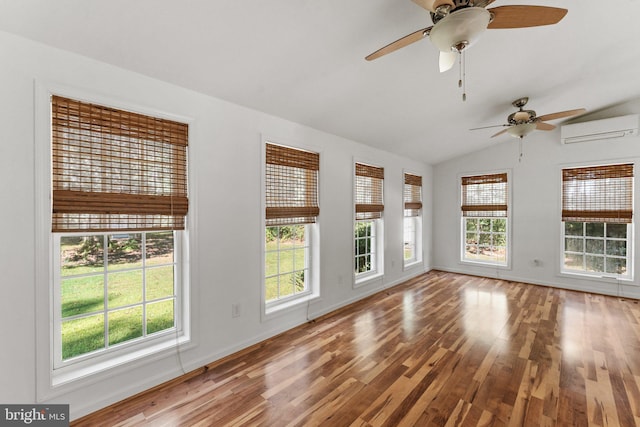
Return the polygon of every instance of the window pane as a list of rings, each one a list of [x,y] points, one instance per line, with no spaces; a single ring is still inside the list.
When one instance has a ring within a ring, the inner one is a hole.
[[[466,236],[466,243],[469,244],[477,244],[478,242],[478,234],[476,233],[467,233]]]
[[[595,237],[604,237],[604,223],[586,223],[586,236]]]
[[[583,254],[575,254],[565,253],[565,257],[564,264],[565,268],[573,270],[584,270]]]
[[[265,300],[267,301],[274,300],[278,298],[278,276],[274,276],[276,277],[271,277],[266,279],[265,284]]]
[[[586,239],[586,248],[585,252],[592,254],[604,254],[604,240],[598,239]]]
[[[108,313],[108,323],[109,345],[112,345],[140,337],[143,335],[142,324],[142,307],[140,306],[134,307]]]
[[[270,249],[273,244],[273,242],[270,243],[267,243],[267,251],[265,254],[265,275],[268,277],[276,275],[278,273],[279,253]]]
[[[295,282],[294,285],[294,289],[295,293],[299,293],[304,291],[306,286],[305,285],[305,272],[304,270],[302,271],[298,271],[294,273],[294,278]]]
[[[626,256],[626,240],[622,241],[607,240],[606,245],[606,251],[607,255]]]
[[[294,294],[295,276],[292,272],[281,276],[280,275],[279,293],[279,297],[289,296]]]
[[[280,227],[279,246],[280,249],[290,249],[294,247],[295,241],[294,235],[292,233],[292,227],[286,226],[288,227]]]
[[[477,259],[478,257],[477,255],[478,249],[476,245],[466,245],[465,248],[465,258],[470,259]]]
[[[606,229],[607,227],[607,237],[616,238],[622,238],[626,239],[627,235],[627,224],[612,224],[608,223]]]
[[[174,295],[174,269],[172,265],[168,266],[158,267],[148,269],[146,273],[146,301],[169,297]]]
[[[305,259],[306,249],[302,248],[300,249],[296,249],[293,254],[293,264],[292,269],[299,270],[305,268]]]
[[[142,302],[142,270],[135,270],[126,272],[110,273],[108,276],[108,308],[115,308]]]
[[[566,251],[577,252],[584,252],[584,240],[581,238],[565,238],[565,249]]]
[[[302,225],[291,226],[292,230],[292,237],[298,245],[304,245],[305,239],[305,227],[306,226]]]
[[[142,253],[141,249],[142,245],[142,235],[138,233],[132,234],[115,234],[108,236],[108,268],[112,270],[117,269],[123,269],[127,268],[138,267],[142,265]]]
[[[487,218],[481,218],[483,219],[479,219],[479,227],[480,231],[488,232],[491,231],[491,219]]]
[[[492,254],[492,258],[500,262],[506,262],[506,248],[503,246],[492,246],[491,249]]]
[[[489,234],[488,234],[483,233],[479,234],[479,244],[482,245],[490,245],[492,242],[491,235]]]
[[[467,231],[477,231],[478,229],[477,220],[475,219],[466,219],[465,222]]]
[[[174,259],[174,235],[172,231],[168,231],[166,232],[150,232],[146,234],[146,265],[153,265],[173,263]]]
[[[150,334],[174,327],[174,300],[172,299],[148,304],[146,308],[147,324],[147,333]]]
[[[626,274],[626,259],[622,258],[612,258],[608,257],[606,261],[606,272],[610,273],[621,274]]]
[[[582,236],[583,234],[583,224],[585,223],[579,222],[565,222],[565,235],[578,236]]]
[[[495,232],[500,232],[502,233],[506,232],[506,219],[493,219],[492,226],[492,231]]]
[[[62,318],[104,310],[104,290],[103,275],[97,275],[85,277],[61,280],[61,312]]]
[[[585,255],[585,263],[587,271],[596,272],[604,272],[604,257],[601,256]]]
[[[102,271],[104,267],[103,236],[62,236],[60,239],[60,259],[62,268],[61,275],[63,276],[83,274],[94,272]]]
[[[506,246],[506,234],[494,234],[493,237],[493,244],[495,245],[502,246]]]
[[[104,348],[104,316],[100,314],[93,316],[62,322],[62,359],[65,360],[80,355]]]

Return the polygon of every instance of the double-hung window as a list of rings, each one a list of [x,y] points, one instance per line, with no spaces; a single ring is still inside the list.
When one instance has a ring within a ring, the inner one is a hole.
[[[318,153],[267,142],[265,148],[265,266],[264,299],[266,311],[297,300],[317,292],[317,256],[318,252],[317,241],[314,237],[317,233],[317,220],[319,215],[318,192],[319,158]]]
[[[508,265],[508,190],[507,173],[499,173],[461,177],[462,246],[462,261],[503,266]]]
[[[633,208],[633,164],[618,164],[591,167],[567,168],[562,170],[562,251],[563,255],[561,272],[595,276],[600,277],[605,276],[623,279],[632,279],[631,245]]]
[[[382,215],[384,208],[383,196],[384,168],[360,163],[355,163],[355,229],[354,233],[355,245],[355,271],[356,281],[383,273],[383,230]]]
[[[128,352],[141,351],[166,340],[174,342],[184,331],[182,243],[188,209],[187,170],[188,125],[181,123],[52,95],[51,103],[52,143],[52,231],[54,276],[53,281],[53,366],[55,370],[101,362],[116,356],[121,360]]]
[[[403,193],[404,205],[403,238],[404,264],[405,266],[422,261],[422,241],[421,237],[422,233],[422,177],[414,174],[404,173],[404,188]]]

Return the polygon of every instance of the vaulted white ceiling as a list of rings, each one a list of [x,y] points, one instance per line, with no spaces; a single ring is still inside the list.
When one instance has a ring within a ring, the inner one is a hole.
[[[530,99],[527,108],[536,110],[539,115],[582,107],[594,111],[640,97],[640,0],[595,1],[497,0],[489,7],[523,4],[568,8],[568,15],[556,25],[512,30],[489,30],[466,53],[466,102],[461,101],[458,66],[446,73],[438,73],[438,52],[426,39],[369,63],[363,57],[402,36],[432,24],[428,12],[408,0],[0,0],[0,30],[6,31],[265,112],[376,147],[433,163],[499,143],[512,143],[508,135],[490,139],[500,128],[472,131],[468,128],[505,123],[506,116],[515,110],[510,101],[527,95]],[[535,142],[541,131],[526,137]]]

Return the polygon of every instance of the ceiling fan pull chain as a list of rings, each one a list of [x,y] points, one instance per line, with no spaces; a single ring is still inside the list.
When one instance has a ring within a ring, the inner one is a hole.
[[[523,155],[522,146],[523,148],[523,136],[520,136],[519,139],[519,156],[518,161],[521,162]]]
[[[462,98],[463,102],[466,101],[466,88],[465,79],[466,75],[465,68],[465,51],[463,50],[458,54],[460,55],[459,60],[459,79],[458,86],[463,89],[461,90],[463,91]]]

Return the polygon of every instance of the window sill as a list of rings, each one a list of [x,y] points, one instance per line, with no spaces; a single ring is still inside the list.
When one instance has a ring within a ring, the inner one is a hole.
[[[364,276],[358,277],[356,276],[354,283],[354,288],[359,288],[370,284],[378,281],[382,281],[383,273],[376,273],[374,274],[368,274]]]
[[[492,268],[496,268],[504,270],[510,270],[511,268],[509,264],[504,264],[488,262],[479,261],[465,260],[460,260],[459,263],[463,265]]]
[[[423,264],[422,260],[418,260],[416,261],[412,261],[403,265],[403,270],[408,270],[413,269],[417,267],[422,266]]]
[[[318,299],[321,295],[312,293],[313,294],[306,294],[297,298],[290,299],[290,300],[272,305],[264,308],[264,318],[267,319],[292,310],[296,308],[301,305],[309,303],[314,300]]]
[[[184,350],[183,345],[191,342],[188,336],[183,335],[176,340],[175,335],[154,344],[151,344],[135,350],[129,351],[123,354],[118,354],[100,361],[81,363],[60,368],[53,371],[51,377],[51,386],[55,388],[72,383],[120,366],[145,358],[153,356],[161,357],[170,350],[176,351],[177,346],[180,350]]]
[[[619,277],[608,275],[603,275],[589,274],[580,272],[560,271],[559,276],[567,278],[581,279],[599,282],[614,283],[624,283],[625,286],[640,286],[640,284],[634,283],[633,277]]]

